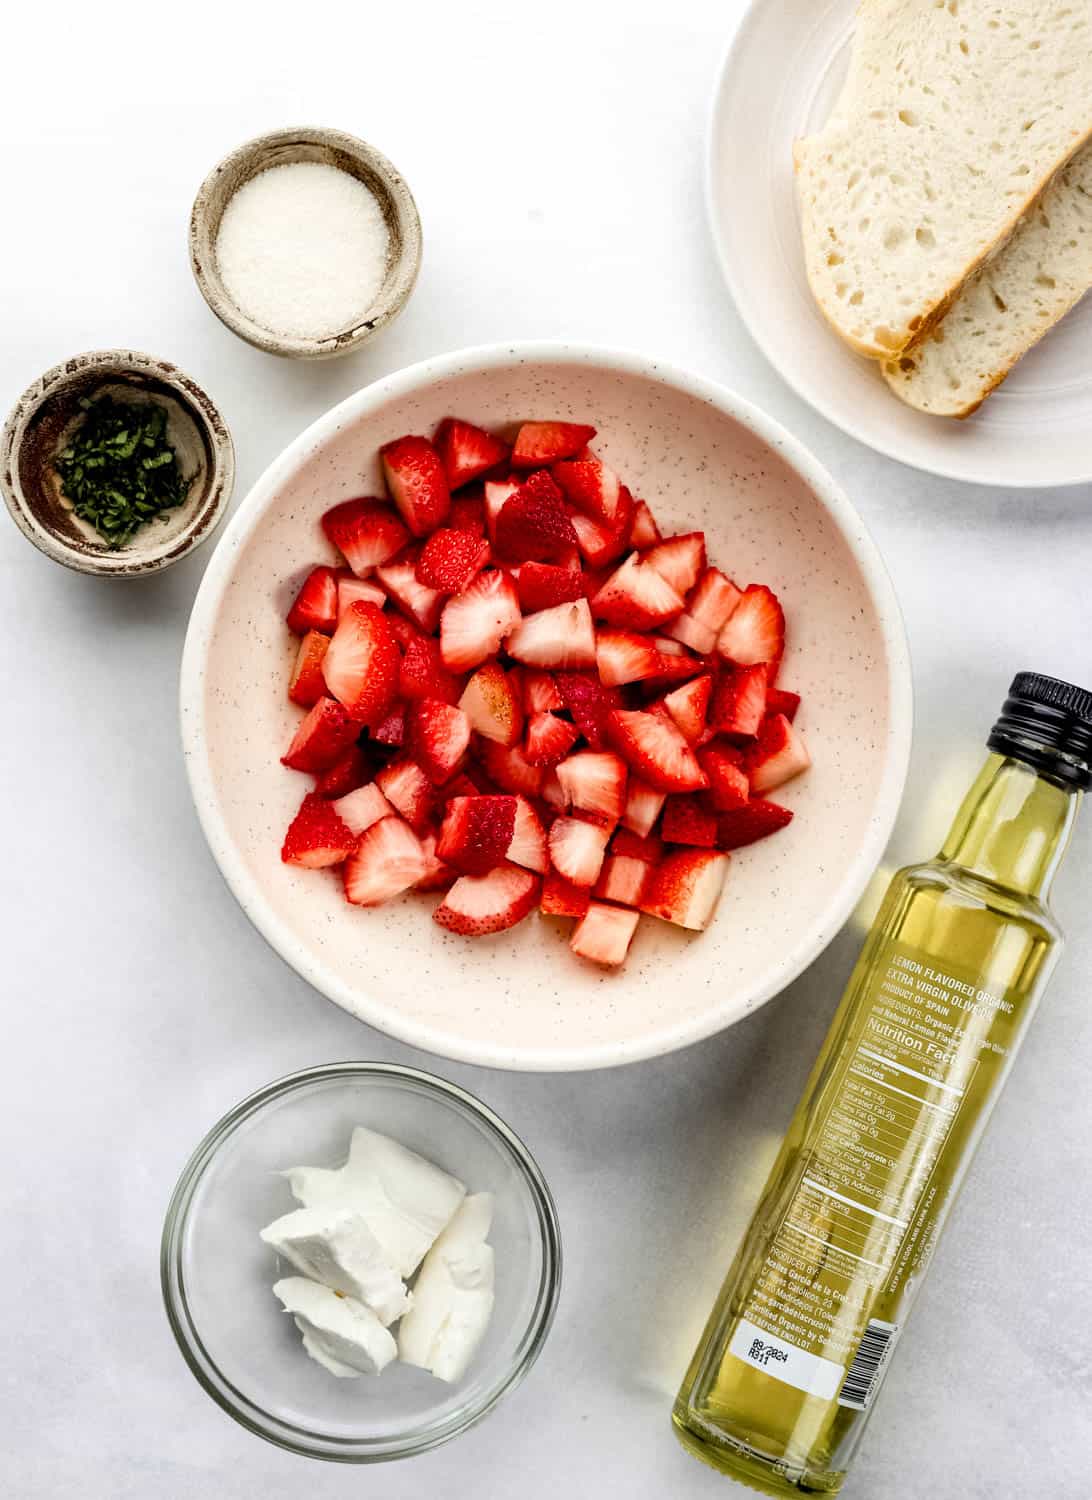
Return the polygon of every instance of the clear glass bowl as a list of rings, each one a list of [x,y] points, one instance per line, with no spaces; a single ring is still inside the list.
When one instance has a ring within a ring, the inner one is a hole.
[[[171,1328],[190,1368],[209,1395],[238,1422],[269,1441],[303,1455],[346,1462],[380,1461],[421,1453],[456,1436],[481,1419],[527,1372],[544,1345],[560,1291],[561,1249],[556,1210],[542,1174],[523,1144],[495,1114],[463,1090],[432,1075],[386,1063],[342,1063],[312,1069],[278,1080],[238,1104],[203,1140],[183,1172],[169,1205],[161,1246],[161,1287]],[[336,1379],[305,1355],[295,1326],[271,1292],[278,1275],[293,1274],[258,1237],[262,1226],[297,1206],[280,1171],[297,1164],[336,1166],[344,1160],[355,1125],[366,1125],[389,1135],[461,1178],[472,1192],[488,1190],[496,1196],[491,1242],[496,1250],[496,1303],[488,1332],[463,1379],[452,1387],[419,1369],[395,1361],[378,1378]]]

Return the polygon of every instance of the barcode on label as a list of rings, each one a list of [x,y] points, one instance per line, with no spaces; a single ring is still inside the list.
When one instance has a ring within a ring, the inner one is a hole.
[[[867,1409],[875,1392],[898,1330],[898,1325],[872,1319],[864,1331],[855,1356],[848,1370],[838,1398],[838,1405],[859,1410]]]

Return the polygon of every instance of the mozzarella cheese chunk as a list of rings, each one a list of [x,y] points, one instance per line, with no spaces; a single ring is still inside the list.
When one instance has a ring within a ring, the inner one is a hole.
[[[460,1379],[484,1336],[494,1306],[494,1253],[485,1240],[492,1222],[493,1194],[483,1193],[466,1198],[425,1259],[414,1289],[413,1305],[399,1326],[399,1355],[403,1361],[430,1371],[436,1377],[452,1383]]]
[[[369,1308],[352,1298],[345,1297],[304,1277],[293,1276],[278,1281],[272,1289],[300,1330],[307,1353],[331,1373],[342,1378],[354,1378],[360,1374],[379,1374],[397,1355],[395,1339]]]
[[[411,1300],[402,1280],[363,1217],[350,1204],[334,1200],[317,1207],[300,1209],[281,1217],[261,1231],[261,1239],[300,1272],[327,1287],[368,1306],[385,1327],[405,1313]]]

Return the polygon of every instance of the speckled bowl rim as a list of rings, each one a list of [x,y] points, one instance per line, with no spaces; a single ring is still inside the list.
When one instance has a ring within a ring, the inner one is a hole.
[[[180,685],[181,731],[187,772],[199,820],[219,869],[247,916],[275,950],[304,979],[351,1014],[404,1043],[453,1060],[516,1071],[579,1071],[614,1066],[670,1053],[723,1030],[780,993],[826,948],[849,918],[883,854],[897,815],[908,769],[912,737],[913,701],[909,648],[897,595],[879,551],[851,502],[824,467],[774,419],[718,383],[640,353],[564,342],[534,341],[474,347],[428,359],[379,380],[345,399],[309,426],[265,471],[239,506],[208,565],[192,611],[183,654]],[[539,1047],[514,1050],[509,1043],[469,1044],[455,1033],[417,1022],[326,972],[314,953],[278,918],[232,841],[219,805],[207,748],[205,682],[214,624],[232,576],[235,559],[287,482],[328,438],[348,424],[365,419],[388,401],[414,394],[437,379],[535,363],[599,368],[610,373],[658,381],[711,406],[751,431],[793,468],[822,505],[857,564],[877,617],[885,649],[889,711],[883,771],[867,836],[830,894],[825,913],[758,984],[731,994],[698,1017],[654,1031],[638,1044],[605,1043],[581,1048]]]

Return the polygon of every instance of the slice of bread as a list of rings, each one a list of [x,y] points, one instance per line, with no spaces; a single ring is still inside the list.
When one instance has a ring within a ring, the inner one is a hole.
[[[829,123],[815,135],[796,142],[795,155],[807,273],[817,303],[837,332],[856,350],[876,359],[890,359],[926,335],[966,280],[1005,239],[1056,172],[1092,135],[1092,0],[861,0],[847,81]]]
[[[968,417],[1003,380],[1017,362],[1092,286],[1092,146],[1087,146],[1062,170],[1035,206],[1024,217],[1006,244],[967,282],[942,320],[925,339],[882,369],[889,386],[901,400],[923,412],[954,417]]]

